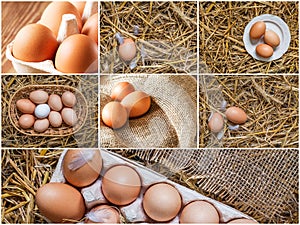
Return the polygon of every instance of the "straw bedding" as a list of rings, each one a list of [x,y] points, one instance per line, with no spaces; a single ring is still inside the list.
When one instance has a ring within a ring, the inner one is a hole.
[[[293,2],[273,1],[275,2],[255,2],[251,1],[241,2],[236,1],[216,2],[208,2],[204,1],[199,3],[200,17],[199,25],[200,33],[200,60],[208,67],[206,72],[219,73],[297,73],[299,70],[299,61],[298,10],[299,6],[297,1]],[[286,22],[290,30],[291,36],[291,42],[288,51],[279,59],[269,63],[254,60],[246,51],[243,42],[243,35],[244,29],[251,19],[262,14],[272,14],[278,16]]]
[[[3,75],[2,78],[2,146],[5,147],[30,148],[49,147],[98,147],[98,77],[91,75],[82,76],[68,75],[38,75],[34,76],[20,75]],[[11,123],[8,116],[8,107],[9,101],[15,92],[21,88],[28,85],[66,85],[77,88],[86,98],[88,105],[88,115],[85,123],[81,129],[75,134],[63,137],[37,137],[25,135],[16,130]]]

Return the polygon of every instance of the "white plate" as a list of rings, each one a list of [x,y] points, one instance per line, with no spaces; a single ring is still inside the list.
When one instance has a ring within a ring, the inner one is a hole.
[[[272,61],[278,59],[288,50],[290,42],[291,37],[289,28],[285,22],[280,18],[277,16],[272,15],[268,14],[263,14],[252,19],[247,25],[244,30],[243,41],[246,49],[249,54],[255,59],[262,61],[268,61],[266,62]],[[257,45],[261,43],[264,43],[263,38],[263,37],[258,40],[251,40],[249,35],[252,25],[258,21],[262,21],[265,22],[267,30],[271,30],[278,34],[278,35],[280,39],[280,45],[275,48],[272,56],[268,58],[264,58],[258,55],[257,54],[255,50]]]

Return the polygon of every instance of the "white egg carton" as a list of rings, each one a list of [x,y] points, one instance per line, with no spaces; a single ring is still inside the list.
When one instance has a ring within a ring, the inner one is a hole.
[[[80,189],[88,210],[94,206],[100,204],[109,204],[101,192],[101,178],[108,169],[115,165],[128,165],[135,169],[140,174],[142,181],[142,187],[140,195],[134,202],[126,206],[119,207],[122,214],[126,219],[127,222],[132,223],[149,223],[153,222],[144,212],[142,205],[142,200],[144,193],[149,186],[155,183],[162,182],[166,182],[174,186],[181,193],[183,205],[195,200],[204,200],[214,205],[214,206],[218,211],[220,218],[220,223],[225,223],[233,219],[244,218],[254,220],[254,219],[235,209],[208,197],[204,196],[197,192],[171,181],[166,177],[154,171],[112,152],[103,149],[100,150],[103,161],[103,166],[100,178],[90,186]],[[62,172],[62,161],[67,150],[64,150],[57,165],[50,182],[56,182],[65,183],[66,181]],[[179,223],[179,215],[178,215],[169,223]]]

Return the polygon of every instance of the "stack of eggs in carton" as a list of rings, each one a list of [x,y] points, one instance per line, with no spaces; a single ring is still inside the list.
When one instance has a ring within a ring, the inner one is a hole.
[[[87,73],[98,72],[98,13],[92,14],[92,10],[93,2],[89,2],[85,3],[84,10],[79,8],[69,2],[64,2],[59,1],[50,3],[44,11],[40,19],[37,23],[25,25],[17,34],[14,41],[7,47],[7,56],[12,62],[17,72],[37,72],[60,73]]]

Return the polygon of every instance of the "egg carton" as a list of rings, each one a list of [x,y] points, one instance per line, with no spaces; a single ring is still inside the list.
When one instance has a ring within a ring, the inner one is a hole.
[[[14,41],[13,41],[7,45],[6,51],[6,55],[7,59],[11,61],[14,68],[17,73],[43,73],[56,74],[58,75],[63,73],[55,69],[54,64],[52,60],[47,60],[40,62],[29,62],[23,61],[18,59],[13,56],[12,51]],[[71,35],[80,33],[78,29],[75,15],[71,14],[63,14],[57,38],[57,41],[60,43],[66,38]],[[95,4],[98,2],[93,2],[87,1],[83,12],[82,19],[84,22],[91,15],[95,12]]]
[[[142,182],[142,187],[140,195],[135,201],[128,205],[119,207],[120,211],[128,223],[153,223],[154,221],[149,218],[144,212],[142,204],[143,195],[148,187],[155,183],[164,182],[172,185],[180,192],[182,199],[182,204],[185,205],[196,200],[203,200],[212,204],[218,211],[220,218],[220,223],[226,223],[234,219],[244,218],[255,221],[254,219],[235,209],[213,199],[207,197],[199,193],[181,185],[171,181],[166,177],[152,170],[112,152],[110,152],[102,148],[100,151],[103,161],[103,166],[101,172],[101,176],[92,185],[81,189],[82,194],[86,205],[87,210],[89,210],[95,206],[101,204],[109,204],[109,203],[101,192],[101,177],[108,169],[116,165],[127,165],[135,169],[140,174]],[[53,182],[66,183],[62,170],[62,162],[67,150],[64,150],[60,157],[56,168],[50,181]],[[179,214],[172,220],[168,223],[179,223]]]

